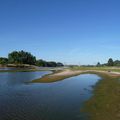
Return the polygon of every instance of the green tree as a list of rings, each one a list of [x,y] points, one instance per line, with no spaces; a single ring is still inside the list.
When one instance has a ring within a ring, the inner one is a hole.
[[[8,64],[8,59],[6,58],[0,57],[0,64],[4,65],[7,64]]]
[[[44,60],[40,59],[36,61],[36,65],[38,66],[45,67],[55,67],[59,66],[57,67],[64,66],[63,64],[59,62],[57,63],[53,61],[49,62],[48,62]]]
[[[120,60],[115,60],[114,62],[114,66],[120,66]]]
[[[36,61],[36,65],[42,67],[47,67],[47,62],[41,59]]]
[[[96,66],[99,67],[101,66],[100,62],[98,62]]]
[[[58,62],[57,65],[59,67],[65,66],[63,64],[63,63]]]
[[[113,66],[114,64],[114,62],[112,58],[111,57],[108,61],[107,65],[109,66]]]
[[[57,63],[53,61],[49,61],[51,62],[47,62],[47,67],[57,67]]]
[[[23,51],[14,51],[10,53],[9,52],[8,59],[9,63],[18,64],[27,64],[34,65],[36,62],[36,57],[31,54],[32,53],[26,52],[22,50]]]

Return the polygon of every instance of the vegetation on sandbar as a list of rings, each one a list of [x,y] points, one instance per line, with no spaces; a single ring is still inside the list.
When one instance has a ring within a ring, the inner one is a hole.
[[[40,78],[33,80],[32,83],[48,83],[60,81],[65,79],[71,77],[75,76],[80,75],[81,71],[77,71],[65,70],[60,70],[56,71],[53,71],[53,73],[48,74]]]

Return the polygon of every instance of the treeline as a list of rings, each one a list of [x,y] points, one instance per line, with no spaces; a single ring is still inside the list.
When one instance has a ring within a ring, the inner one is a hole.
[[[120,64],[120,60],[113,60],[112,58],[108,58],[110,59],[106,62],[108,63],[100,64],[100,62],[98,62],[96,66],[99,66],[97,67],[102,66],[118,66],[119,68]]]
[[[0,63],[1,65],[14,64],[24,64],[35,65],[43,67],[55,67],[60,66],[58,67],[63,66],[65,66],[63,64],[59,62],[51,61],[49,62],[41,59],[37,60],[36,57],[31,54],[31,53],[21,50],[22,51],[14,51],[8,54],[8,58],[0,57]]]
[[[36,63],[37,66],[48,67],[57,67],[64,66],[62,63],[58,62],[57,63],[53,61],[47,62],[49,61],[45,61],[41,59],[39,60],[37,60]]]

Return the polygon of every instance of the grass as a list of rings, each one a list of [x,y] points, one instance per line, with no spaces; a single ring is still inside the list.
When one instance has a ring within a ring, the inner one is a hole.
[[[100,67],[72,67],[69,69],[76,70],[94,70],[103,71],[107,71],[120,72],[120,67],[111,67],[104,66]]]
[[[70,75],[66,75],[58,76],[54,76],[54,74],[61,72],[63,72],[63,70],[58,70],[60,71],[53,71],[53,73],[48,74],[44,76],[41,78],[36,79],[31,82],[34,83],[48,83],[60,81],[65,79],[68,78],[75,76],[80,75],[80,73],[77,73],[73,75],[74,74]],[[51,77],[51,75],[52,75],[52,76]]]
[[[119,77],[111,77],[104,74],[101,74],[102,78],[97,84],[95,87],[93,93],[94,91],[94,96],[89,100],[85,103],[84,109],[82,111],[89,113],[90,115],[91,120],[120,120],[120,81]]]

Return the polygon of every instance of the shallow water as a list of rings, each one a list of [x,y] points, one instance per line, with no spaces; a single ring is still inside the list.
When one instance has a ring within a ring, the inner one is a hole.
[[[95,85],[98,80],[101,78],[96,75],[88,74],[87,74],[69,78],[62,81],[57,82],[53,83],[34,83],[28,84],[26,83],[41,76],[45,74],[48,74],[50,72],[23,72],[9,73],[5,72],[7,73],[0,73],[0,120],[89,120],[89,119],[85,113],[81,113],[80,110],[87,99],[88,100],[92,95],[92,88],[91,86]]]
[[[1,70],[14,70],[14,68],[10,68],[5,67],[1,68],[0,69]]]
[[[6,70],[29,70],[26,68],[14,67],[2,67],[1,69],[0,67],[0,70],[3,70],[1,71]]]

